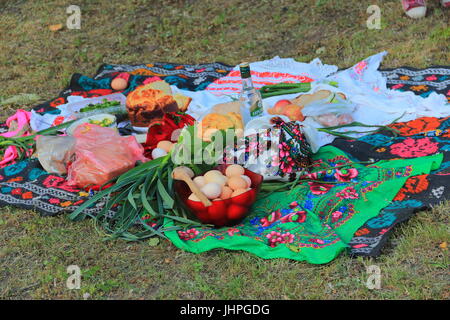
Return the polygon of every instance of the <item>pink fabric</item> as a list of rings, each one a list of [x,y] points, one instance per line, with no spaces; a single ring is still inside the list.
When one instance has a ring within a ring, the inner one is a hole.
[[[17,150],[15,146],[10,146],[6,148],[4,155],[1,161],[0,162],[0,168],[11,165],[15,163],[15,159],[17,159],[18,155]]]
[[[18,129],[14,131],[11,131],[1,134],[0,135],[6,138],[11,138],[17,136],[22,129],[30,122],[31,112],[20,109],[12,116],[6,120],[6,124],[9,128],[11,126],[13,121],[16,121]],[[18,154],[17,150],[15,146],[10,146],[5,149],[4,154],[0,162],[0,168],[14,164],[16,159],[18,158]],[[20,136],[27,136],[31,134],[30,132],[26,131]]]
[[[158,81],[162,81],[162,79],[161,78],[157,76],[153,76],[153,77],[148,78],[145,80],[144,80],[143,84],[146,84]]]
[[[257,90],[266,85],[271,85],[281,83],[313,82],[315,80],[306,75],[296,75],[283,72],[265,72],[251,71],[252,83]],[[217,95],[226,95],[240,92],[242,88],[242,78],[239,70],[233,70],[225,76],[215,80],[205,89],[211,93]]]
[[[4,137],[9,138],[16,136],[25,125],[29,124],[31,115],[31,112],[26,111],[21,109],[19,109],[13,116],[9,117],[6,121],[6,125],[10,128],[12,121],[17,121],[18,126],[18,130],[8,132],[1,134],[0,135]],[[27,133],[22,136],[25,136],[29,134],[30,133]]]
[[[127,81],[128,82],[131,75],[129,73],[123,72],[121,73],[120,73],[114,78],[121,78]]]

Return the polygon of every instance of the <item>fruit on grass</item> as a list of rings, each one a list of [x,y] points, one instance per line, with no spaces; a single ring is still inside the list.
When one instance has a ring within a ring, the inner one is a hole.
[[[244,174],[245,170],[242,166],[235,164],[228,166],[225,171],[226,176],[229,177],[236,176],[240,176]]]

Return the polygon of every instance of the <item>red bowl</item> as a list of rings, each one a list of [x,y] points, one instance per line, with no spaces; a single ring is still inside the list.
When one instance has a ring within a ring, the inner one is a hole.
[[[264,177],[249,170],[245,169],[245,173],[250,179],[252,183],[251,190],[229,199],[213,201],[211,206],[205,207],[202,202],[189,200],[188,197],[190,196],[191,192],[187,185],[182,181],[175,181],[174,187],[176,192],[192,214],[194,214],[202,223],[211,224],[217,227],[230,226],[238,224],[249,212],[251,207],[255,201]],[[228,164],[222,164],[215,168],[224,174]]]

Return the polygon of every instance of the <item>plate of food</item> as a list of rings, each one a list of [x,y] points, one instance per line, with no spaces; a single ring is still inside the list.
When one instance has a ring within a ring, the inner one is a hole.
[[[113,128],[117,126],[116,118],[114,115],[108,114],[98,114],[96,115],[95,115],[83,118],[76,121],[71,125],[69,127],[67,130],[67,135],[72,135],[76,127],[80,125],[81,124],[87,123],[94,124],[104,127],[108,127]]]

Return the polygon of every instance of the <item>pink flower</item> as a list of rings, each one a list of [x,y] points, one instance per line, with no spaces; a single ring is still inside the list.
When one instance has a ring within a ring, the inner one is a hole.
[[[298,212],[293,212],[286,215],[281,218],[280,221],[284,223],[289,222],[296,222],[301,223],[305,222],[306,218],[306,211],[296,211]]]
[[[420,139],[407,138],[401,143],[394,144],[389,148],[391,148],[390,152],[395,155],[397,155],[403,158],[412,158],[425,156],[436,153],[438,150],[438,143],[434,142],[428,137]]]
[[[184,231],[178,231],[178,233],[181,239],[186,241],[194,238],[199,234],[199,231],[194,228]]]
[[[359,195],[353,187],[346,187],[346,188],[336,194],[336,197],[340,198],[341,200],[344,199],[358,199],[359,197]]]
[[[426,80],[430,81],[434,81],[438,79],[437,78],[435,75],[431,75],[431,76],[426,77]]]
[[[314,182],[308,182],[309,187],[310,185],[310,190],[313,194],[318,195],[322,195],[328,192],[333,186],[334,185],[324,183]]]
[[[332,213],[332,223],[334,223],[338,221],[342,216],[342,212],[338,211],[336,211]]]
[[[262,226],[265,227],[266,227],[272,224],[281,218],[282,215],[280,210],[275,210],[277,211],[272,212],[269,216],[265,217],[260,220]]]
[[[295,201],[290,204],[289,205],[290,208],[294,208],[298,206],[298,201]]]
[[[338,181],[343,182],[347,182],[354,178],[358,176],[358,170],[353,168],[349,168],[351,169],[336,169],[335,177]]]
[[[233,228],[229,228],[227,231],[227,232],[229,236],[233,236],[234,234],[239,232],[239,229]]]
[[[398,89],[403,87],[405,85],[403,84],[397,84],[393,86],[392,85],[392,89]]]
[[[283,235],[279,232],[273,231],[266,235],[266,238],[268,238],[269,244],[272,247],[276,247],[279,243],[283,243],[284,242],[282,236]]]
[[[49,199],[49,202],[52,204],[59,204],[60,203],[60,199],[56,198],[53,198]]]
[[[292,243],[294,240],[295,236],[292,234],[288,232],[287,232],[283,234],[282,233],[281,237],[283,240],[282,244],[283,243]]]
[[[316,180],[320,179],[318,177],[318,172],[313,172],[315,173],[310,173],[305,175],[304,178],[307,179]]]

